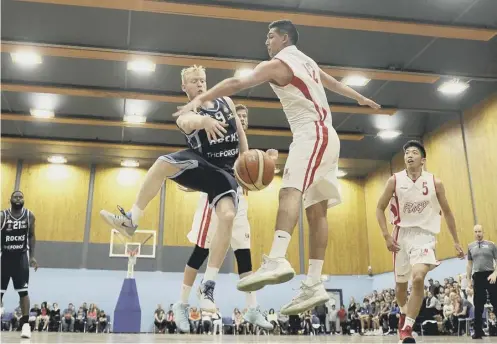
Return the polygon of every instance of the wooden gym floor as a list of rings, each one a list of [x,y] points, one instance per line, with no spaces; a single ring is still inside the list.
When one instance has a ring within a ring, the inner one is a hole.
[[[31,340],[24,339],[20,340],[20,332],[1,332],[1,342],[4,343],[398,343],[398,336],[343,336],[339,335],[331,336],[240,336],[225,335],[223,336],[201,335],[127,334],[91,334],[69,333],[33,333]],[[434,336],[432,337],[418,337],[418,343],[465,343],[472,342],[471,338],[466,336],[457,337],[455,336]],[[495,337],[487,337],[477,343],[488,343],[495,342]]]

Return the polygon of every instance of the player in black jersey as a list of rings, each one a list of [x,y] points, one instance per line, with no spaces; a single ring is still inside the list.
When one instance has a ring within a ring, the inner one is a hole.
[[[213,296],[216,277],[228,250],[232,233],[232,227],[238,203],[237,184],[233,169],[238,154],[248,150],[247,139],[231,98],[223,97],[206,103],[196,113],[190,112],[178,118],[176,123],[185,136],[189,148],[184,150],[160,157],[149,170],[130,212],[126,212],[118,206],[120,214],[116,215],[102,209],[100,214],[106,222],[126,236],[131,237],[138,226],[138,221],[143,215],[144,209],[159,191],[166,177],[189,189],[207,193],[210,207],[215,208],[218,219],[218,227],[211,244],[207,267],[201,289],[200,308],[216,312]],[[193,66],[182,70],[182,88],[190,100],[207,91],[205,68],[198,66]]]
[[[36,271],[38,267],[34,254],[35,240],[35,215],[28,209],[24,208],[24,194],[20,191],[14,191],[11,196],[11,208],[1,211],[0,215],[1,233],[1,298],[3,303],[3,297],[12,278],[14,287],[20,297],[20,303],[22,314],[21,323],[22,327],[21,338],[31,338],[31,330],[28,322],[30,306],[30,300],[28,295],[29,273],[29,267],[32,266]]]

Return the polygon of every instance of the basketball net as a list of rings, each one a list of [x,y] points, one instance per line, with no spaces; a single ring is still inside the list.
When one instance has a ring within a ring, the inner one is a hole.
[[[134,265],[135,267],[137,257],[138,249],[134,250],[129,250],[128,253],[128,263],[127,278],[134,278]]]

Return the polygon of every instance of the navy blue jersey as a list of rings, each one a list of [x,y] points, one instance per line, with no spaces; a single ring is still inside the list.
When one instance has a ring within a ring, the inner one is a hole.
[[[222,98],[218,98],[213,101],[213,107],[210,109],[201,108],[198,112],[199,115],[205,116],[209,116],[214,119],[227,124],[225,136],[217,139],[218,140],[209,142],[206,131],[203,129],[194,131],[190,134],[186,135],[187,143],[190,148],[210,163],[228,172],[233,173],[234,164],[239,154],[239,139],[235,117],[235,115],[231,110],[226,101]]]
[[[3,222],[1,225],[1,252],[24,252],[29,250],[28,242],[28,236],[30,224],[30,211],[24,207],[19,217],[14,217],[9,209],[3,211]]]

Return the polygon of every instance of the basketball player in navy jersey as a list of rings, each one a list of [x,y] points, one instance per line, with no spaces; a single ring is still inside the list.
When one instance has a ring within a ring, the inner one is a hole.
[[[33,213],[24,207],[24,194],[20,191],[14,191],[11,196],[11,208],[1,211],[0,215],[1,231],[1,295],[2,302],[11,278],[13,281],[14,289],[18,292],[20,299],[20,304],[22,313],[21,322],[22,327],[21,338],[31,338],[31,329],[28,322],[30,306],[30,300],[28,295],[29,273],[29,267],[32,266],[36,271],[38,267],[34,254],[35,242],[35,217]]]
[[[189,148],[172,154],[161,156],[148,171],[135,202],[130,211],[126,212],[118,206],[120,214],[116,215],[102,209],[101,215],[106,222],[126,236],[131,237],[138,226],[144,210],[160,189],[166,177],[186,188],[208,194],[209,207],[215,209],[218,220],[217,230],[211,244],[207,267],[201,287],[200,308],[212,312],[217,312],[213,296],[216,277],[226,255],[232,235],[232,228],[238,205],[238,184],[234,176],[233,166],[239,154],[248,150],[247,139],[231,98],[221,97],[205,104],[196,112],[191,112],[177,119],[176,123],[185,136]],[[199,66],[193,66],[182,70],[182,89],[190,99],[207,91],[205,68]]]
[[[217,218],[208,207],[208,194],[201,194],[194,217],[191,231],[187,235],[190,242],[195,246],[185,267],[181,292],[181,299],[173,305],[172,309],[175,315],[175,321],[178,328],[181,332],[186,333],[190,332],[189,311],[189,296],[199,270],[208,256],[211,242],[217,228]],[[252,266],[250,246],[250,225],[248,219],[248,204],[243,190],[240,186],[238,190],[239,202],[238,210],[234,220],[232,232],[231,244],[236,260],[240,279],[252,273]],[[272,324],[266,320],[259,310],[255,292],[245,292],[247,311],[244,315],[245,321],[266,330],[273,330]],[[248,108],[241,104],[237,104],[235,108],[244,130],[248,130]],[[271,149],[266,152],[271,159],[276,160],[278,156],[278,151]],[[183,189],[188,192],[193,190]]]
[[[458,258],[464,258],[464,252],[459,242],[455,220],[447,200],[443,183],[432,174],[423,169],[426,159],[426,152],[424,147],[420,142],[412,140],[404,144],[404,159],[406,168],[390,177],[377,205],[376,216],[388,249],[394,254],[394,275],[396,283],[396,298],[401,311],[399,322],[399,332],[400,340],[404,343],[415,343],[412,333],[413,326],[423,301],[424,293],[424,281],[427,273],[439,265],[435,255],[436,236],[440,231],[442,212],[453,239]],[[389,203],[394,227],[392,235],[388,232],[385,211]],[[412,290],[408,301],[407,295],[408,282],[412,279]]]

